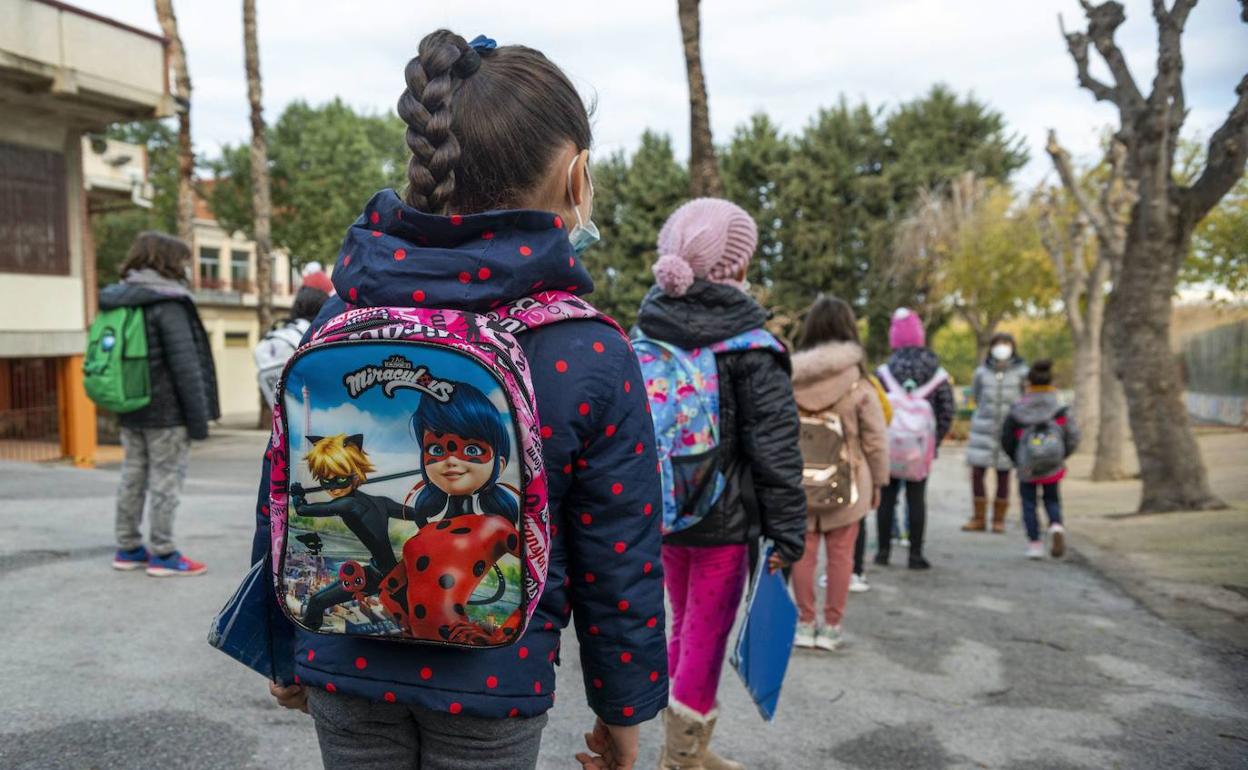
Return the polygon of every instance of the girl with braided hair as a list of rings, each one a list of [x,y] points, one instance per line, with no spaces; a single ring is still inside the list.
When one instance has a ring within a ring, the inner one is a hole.
[[[326,768],[368,766],[511,770],[535,766],[546,713],[553,704],[560,632],[572,621],[577,631],[587,701],[598,719],[578,760],[586,767],[631,768],[637,757],[639,724],[655,717],[669,700],[659,525],[661,501],[653,432],[640,370],[627,339],[616,328],[594,320],[571,320],[515,333],[527,363],[541,425],[541,463],[545,468],[551,531],[548,578],[526,632],[511,646],[467,650],[294,630],[296,687],[272,687],[281,705],[312,712]],[[538,50],[440,31],[427,35],[404,71],[405,87],[397,105],[411,153],[405,190],[377,192],[348,231],[332,275],[336,291],[312,323],[314,330],[350,307],[408,306],[485,313],[548,289],[589,295],[594,283],[579,254],[596,240],[588,160],[592,137],[586,107],[564,73]],[[268,548],[267,496],[258,501],[254,558]],[[479,496],[467,515],[499,513]],[[440,509],[442,499],[431,494],[427,504]],[[261,489],[269,488],[267,463]]]

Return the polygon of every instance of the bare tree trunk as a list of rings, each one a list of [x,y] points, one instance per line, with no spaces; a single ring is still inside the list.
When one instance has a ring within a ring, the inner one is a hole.
[[[709,106],[700,53],[700,37],[699,0],[678,0],[678,16],[682,34],[689,89],[691,133],[690,152],[690,189],[692,197],[722,196],[722,187],[715,155],[709,119]]]
[[[1248,157],[1248,74],[1236,86],[1237,99],[1223,124],[1210,136],[1204,170],[1190,187],[1177,183],[1173,174],[1176,146],[1186,115],[1181,36],[1195,0],[1152,1],[1158,36],[1155,76],[1149,94],[1141,92],[1114,37],[1126,16],[1121,3],[1080,1],[1088,21],[1087,31],[1064,32],[1080,85],[1098,100],[1115,104],[1120,118],[1116,138],[1125,148],[1125,169],[1137,195],[1106,314],[1117,374],[1123,385],[1143,484],[1140,511],[1151,512],[1217,508],[1226,506],[1212,492],[1182,396],[1182,384],[1170,344],[1172,297],[1180,268],[1189,251],[1193,229],[1242,176]],[[1109,83],[1091,72],[1088,46],[1094,45],[1112,77]]]
[[[1100,371],[1100,345],[1094,334],[1075,338],[1073,383],[1074,387],[1074,407],[1076,418],[1081,426],[1085,426],[1089,429],[1099,422]],[[1090,442],[1084,442],[1082,450],[1090,449]]]
[[[253,192],[254,238],[256,244],[258,303],[257,310],[261,334],[272,327],[272,295],[273,287],[271,249],[271,214],[270,181],[267,157],[266,131],[262,111],[262,86],[256,26],[255,0],[243,0],[245,59],[252,137],[250,152],[250,161]]]
[[[1126,443],[1128,438],[1127,409],[1124,390],[1115,370],[1115,360],[1107,326],[1102,331],[1099,380],[1099,413],[1095,454],[1091,477],[1093,481],[1110,481],[1122,479],[1127,476],[1124,465]],[[1090,427],[1091,421],[1084,423]]]
[[[194,168],[193,147],[191,137],[191,97],[192,87],[184,48],[178,29],[176,18],[171,0],[155,0],[156,13],[164,35],[169,41],[170,57],[175,76],[175,95],[179,103],[177,153],[178,158],[177,225],[177,236],[189,244],[192,239],[192,222],[194,210],[192,183]]]
[[[1190,231],[1175,239],[1172,227],[1147,227],[1148,221],[1141,227],[1133,227],[1126,254],[1133,269],[1124,271],[1109,303],[1109,324],[1117,358],[1116,370],[1123,385],[1143,483],[1140,511],[1167,511],[1219,508],[1225,505],[1211,492],[1202,458],[1189,423],[1177,364],[1170,349],[1171,301],[1174,273],[1185,255]],[[1136,235],[1141,230],[1146,231],[1146,239]]]

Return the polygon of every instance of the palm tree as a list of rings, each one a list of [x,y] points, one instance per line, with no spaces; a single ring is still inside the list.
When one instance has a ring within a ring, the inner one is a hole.
[[[682,33],[689,89],[691,128],[690,157],[690,192],[693,197],[720,196],[723,190],[716,161],[709,120],[709,110],[707,92],[701,64],[700,47],[699,0],[678,0],[678,16]]]
[[[192,148],[190,104],[192,87],[184,48],[178,29],[176,18],[171,0],[155,0],[155,8],[160,25],[165,36],[169,41],[169,52],[175,78],[175,95],[180,107],[178,115],[178,149],[177,236],[189,244],[192,237],[191,225],[194,206],[192,191],[192,179],[194,168],[194,161]]]
[[[272,326],[271,200],[265,128],[262,112],[262,90],[256,26],[255,0],[243,0],[245,62],[252,133],[250,160],[254,225],[253,225],[257,264],[258,304],[257,310],[262,335]]]

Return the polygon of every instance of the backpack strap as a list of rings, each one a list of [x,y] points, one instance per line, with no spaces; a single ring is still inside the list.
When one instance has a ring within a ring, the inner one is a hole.
[[[504,330],[513,335],[563,321],[574,320],[596,320],[607,324],[624,337],[628,336],[616,321],[576,295],[565,291],[545,291],[521,298],[485,314],[500,325]]]
[[[902,395],[907,394],[905,390],[896,379],[887,364],[883,364],[878,370],[880,378],[883,380],[886,390],[889,395]]]
[[[913,395],[925,399],[929,397],[938,387],[949,379],[947,371],[942,368],[938,368],[937,372],[923,385],[913,391]]]

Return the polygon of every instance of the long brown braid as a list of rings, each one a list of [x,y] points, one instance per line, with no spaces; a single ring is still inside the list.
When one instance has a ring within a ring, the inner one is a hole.
[[[587,149],[592,140],[587,110],[565,74],[539,51],[522,46],[506,46],[490,50],[475,51],[462,37],[445,29],[428,34],[419,44],[418,55],[405,66],[406,89],[398,100],[397,112],[407,125],[406,141],[412,152],[408,167],[407,205],[433,214],[466,213],[514,207],[520,197],[534,189],[544,177],[561,144],[572,143],[578,149]]]

